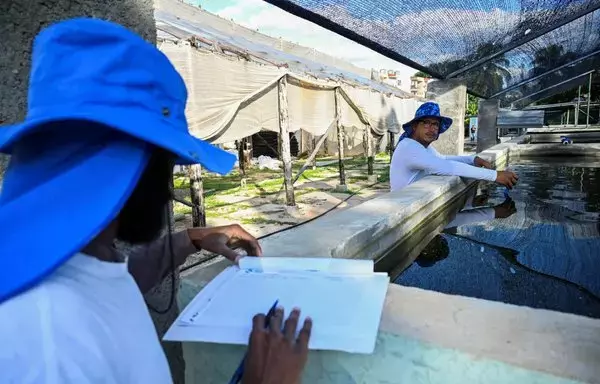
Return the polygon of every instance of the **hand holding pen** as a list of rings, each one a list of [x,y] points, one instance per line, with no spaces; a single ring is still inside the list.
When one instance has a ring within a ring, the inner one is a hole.
[[[300,313],[300,309],[294,309],[284,324],[284,312],[282,308],[276,308],[269,325],[265,327],[266,316],[261,314],[255,316],[253,320],[253,327],[250,337],[249,347],[244,366],[244,372],[242,380],[242,384],[266,384],[270,383],[285,384],[300,384],[302,372],[307,361],[309,340],[312,327],[312,320],[308,317],[296,337]]]

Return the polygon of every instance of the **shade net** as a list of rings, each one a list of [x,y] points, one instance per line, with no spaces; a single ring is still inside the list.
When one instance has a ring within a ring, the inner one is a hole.
[[[435,0],[265,0],[299,16],[305,18],[367,46],[391,58],[439,78],[462,78],[473,94],[488,98],[559,67],[591,57],[597,57],[600,52],[600,0],[481,0],[476,2]],[[547,81],[559,83],[573,76],[573,71],[561,71],[541,82],[529,86],[528,92],[537,92],[548,86]]]
[[[586,90],[589,79],[589,76],[585,74],[581,74],[567,80],[563,80],[560,82],[549,87],[530,93],[511,102],[508,106],[514,109],[521,109],[533,103],[546,99],[550,97],[570,90],[579,86],[585,86]]]

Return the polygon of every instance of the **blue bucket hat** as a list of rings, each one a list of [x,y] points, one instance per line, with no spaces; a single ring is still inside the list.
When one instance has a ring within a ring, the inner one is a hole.
[[[452,124],[453,120],[451,118],[442,116],[440,111],[439,104],[432,102],[426,102],[420,106],[417,110],[413,119],[407,123],[405,123],[402,127],[404,131],[400,139],[401,140],[412,135],[412,127],[414,124],[416,122],[426,118],[435,118],[440,119],[440,123],[439,134],[441,134],[448,130]]]
[[[0,192],[0,226],[2,233],[0,244],[0,303],[38,283],[86,245],[115,219],[134,189],[154,149],[159,147],[174,154],[178,164],[200,164],[209,171],[225,174],[233,168],[236,157],[189,134],[185,113],[187,91],[183,80],[166,56],[153,45],[123,27],[113,23],[96,19],[78,18],[57,23],[41,31],[34,41],[26,120],[19,124],[0,128],[0,152],[12,155]]]

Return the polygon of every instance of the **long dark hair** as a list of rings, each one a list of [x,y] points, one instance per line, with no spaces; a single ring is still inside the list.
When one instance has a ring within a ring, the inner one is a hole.
[[[156,148],[153,153],[136,187],[118,217],[118,226],[117,239],[132,244],[146,243],[154,240],[158,237],[165,226],[166,220],[167,205],[172,198],[172,182],[174,162],[174,157],[170,152]]]

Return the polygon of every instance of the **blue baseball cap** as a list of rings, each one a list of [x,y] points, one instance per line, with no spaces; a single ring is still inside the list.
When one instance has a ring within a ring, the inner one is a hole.
[[[232,169],[236,160],[235,156],[189,134],[185,111],[187,91],[183,80],[166,56],[153,45],[118,24],[91,18],[76,18],[57,23],[42,30],[34,41],[29,87],[27,116],[21,124],[0,128],[0,152],[12,155],[0,192],[0,226],[2,233],[0,244],[0,302],[28,289],[42,280],[86,245],[115,219],[134,189],[154,149],[158,147],[174,154],[178,164],[200,164],[209,171],[225,174]]]

